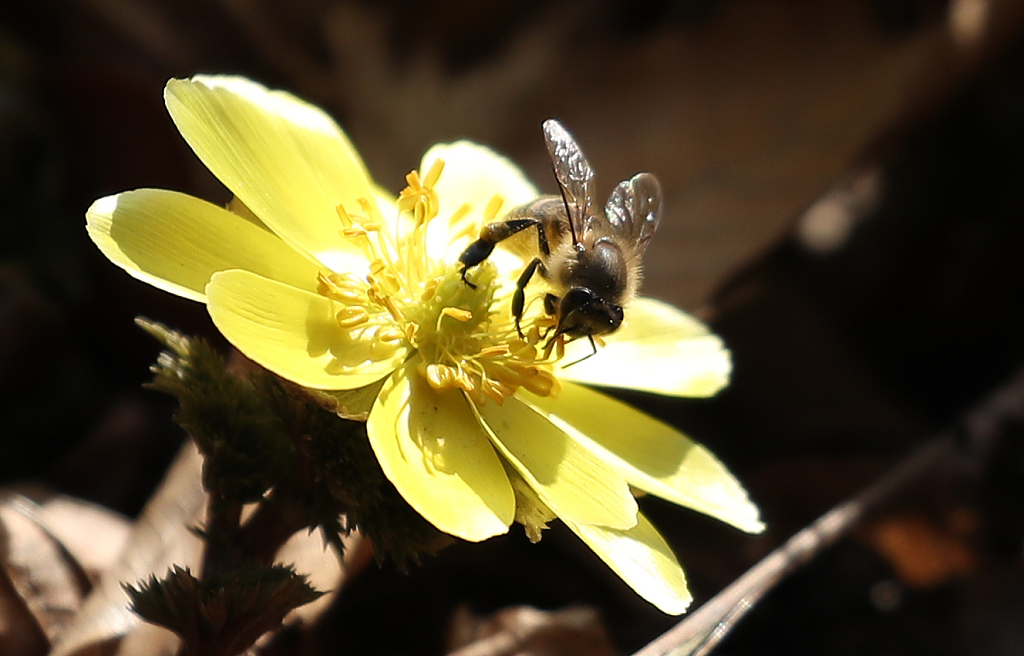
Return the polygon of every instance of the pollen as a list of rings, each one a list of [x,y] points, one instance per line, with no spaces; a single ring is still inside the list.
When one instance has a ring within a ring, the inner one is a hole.
[[[317,275],[317,293],[340,305],[333,310],[337,326],[357,339],[368,339],[391,348],[408,348],[417,362],[415,369],[434,391],[465,395],[473,404],[502,403],[521,389],[543,397],[557,394],[560,386],[551,371],[553,360],[561,356],[562,339],[543,340],[551,330],[550,321],[534,313],[523,322],[526,338],[519,336],[511,315],[510,305],[515,277],[502,279],[496,264],[488,259],[476,267],[475,288],[464,283],[460,263],[433,260],[427,241],[428,225],[438,217],[439,203],[435,187],[443,172],[444,162],[436,159],[424,175],[414,170],[406,176],[407,185],[397,199],[397,215],[387,218],[368,198],[336,207],[341,235],[365,255],[368,268],[364,276],[326,271]],[[506,201],[496,194],[482,208],[463,203],[446,219],[449,243],[478,234],[485,223],[495,221]]]
[[[485,207],[483,214],[485,222],[490,222],[494,220],[504,203],[504,198],[496,193],[489,201]]]
[[[336,318],[340,327],[347,329],[356,327],[367,323],[369,319],[369,314],[364,307],[356,306],[350,306],[342,309],[336,314]]]
[[[473,314],[471,311],[459,308],[451,307],[446,307],[441,310],[441,315],[450,317],[464,323],[473,318]]]

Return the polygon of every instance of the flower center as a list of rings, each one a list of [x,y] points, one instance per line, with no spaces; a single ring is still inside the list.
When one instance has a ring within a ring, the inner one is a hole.
[[[317,291],[342,306],[336,314],[337,325],[354,339],[380,342],[394,348],[407,348],[420,356],[416,370],[435,390],[460,390],[480,406],[490,399],[500,404],[520,388],[544,396],[557,394],[561,386],[551,372],[551,363],[561,356],[561,349],[539,349],[540,326],[525,320],[526,338],[519,337],[512,320],[510,299],[518,273],[503,276],[492,262],[486,261],[474,268],[475,290],[462,280],[462,264],[431,258],[427,245],[428,226],[438,221],[439,204],[435,185],[445,164],[437,159],[422,179],[416,170],[407,175],[408,186],[399,194],[397,217],[389,224],[370,201],[360,198],[357,208],[337,207],[343,235],[362,250],[370,265],[365,280],[349,273],[320,272]],[[481,213],[482,221],[463,222],[472,209],[465,203],[448,220],[448,233],[449,242],[477,234],[483,224],[494,220],[504,201],[495,195]]]

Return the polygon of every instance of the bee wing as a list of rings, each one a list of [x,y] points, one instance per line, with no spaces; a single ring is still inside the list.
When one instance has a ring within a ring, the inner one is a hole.
[[[570,133],[556,119],[547,119],[542,126],[556,177],[567,204],[570,223],[576,243],[582,240],[584,234],[589,228],[593,215],[592,206],[592,182],[594,173],[582,151]]]
[[[608,200],[605,209],[607,219],[613,230],[633,244],[638,253],[643,253],[660,220],[662,205],[662,194],[660,184],[655,176],[649,173],[639,173],[630,179],[622,182],[615,188]]]

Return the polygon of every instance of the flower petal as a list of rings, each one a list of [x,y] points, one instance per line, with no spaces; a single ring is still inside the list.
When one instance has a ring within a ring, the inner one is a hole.
[[[335,271],[361,273],[368,265],[360,251],[339,234],[341,226],[335,207],[342,203],[349,212],[359,211],[358,198],[364,198],[373,204],[374,192],[369,176],[352,145],[334,121],[320,109],[284,92],[270,90],[243,78],[220,76],[198,76],[185,80],[170,79],[165,90],[165,104],[181,134],[210,171],[266,225],[294,248],[310,255]]]
[[[214,273],[228,269],[245,269],[294,286],[310,290],[315,289],[319,269],[316,263],[297,252],[271,232],[225,209],[182,193],[157,189],[141,189],[103,198],[94,202],[87,212],[87,232],[106,257],[134,277],[171,293],[205,303],[205,287]]]
[[[299,289],[243,270],[230,270],[215,274],[206,288],[208,309],[215,325],[226,338],[246,356],[274,373],[303,386],[320,389],[355,389],[382,379],[400,365],[409,354],[405,344],[393,345],[371,338],[360,338],[340,328],[335,318],[340,305],[318,294]]]
[[[637,505],[622,476],[541,414],[515,397],[508,397],[501,406],[490,402],[481,408],[472,405],[484,429],[504,457],[514,466],[547,506],[561,518],[576,522],[623,528],[635,526]]]
[[[744,489],[715,456],[679,431],[622,402],[585,387],[568,383],[556,399],[530,396],[528,403],[547,416],[550,421],[595,450],[602,459],[613,466],[634,487],[716,518],[747,532],[756,533],[764,530],[757,507],[750,501]]]
[[[683,614],[693,600],[688,590],[684,572],[666,542],[641,512],[635,527],[627,530],[619,530],[566,522],[567,526],[583,540],[611,569],[642,597],[667,614],[675,615]]]
[[[719,337],[710,332],[706,326],[687,314],[668,304],[640,296],[625,309],[625,319],[621,328],[607,338],[607,342],[593,357],[571,364],[591,351],[586,340],[577,340],[569,345],[558,374],[560,378],[584,383],[631,389],[681,397],[707,397],[713,395],[728,383],[731,366],[730,356]]]
[[[420,170],[424,175],[437,158],[445,162],[444,170],[434,188],[438,197],[438,220],[432,222],[428,229],[428,253],[434,259],[454,261],[471,241],[477,238],[482,222],[482,213],[493,197],[497,194],[504,199],[498,217],[514,207],[533,200],[540,194],[512,162],[486,147],[467,141],[433,145],[423,156]],[[470,205],[471,211],[453,224],[448,221],[465,202]]]
[[[507,531],[515,513],[515,502],[512,489],[501,463],[460,394],[454,392],[438,393],[429,387],[410,362],[389,378],[382,389],[368,419],[367,429],[372,447],[387,477],[411,506],[440,530],[469,541],[480,541]]]

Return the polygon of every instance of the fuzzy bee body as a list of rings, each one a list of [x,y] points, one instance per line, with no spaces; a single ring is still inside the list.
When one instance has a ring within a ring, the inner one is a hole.
[[[602,210],[593,203],[592,183],[593,171],[574,139],[557,120],[548,119],[543,128],[560,195],[544,196],[511,210],[502,220],[486,225],[478,238],[460,256],[464,281],[468,269],[483,262],[499,243],[513,252],[534,256],[519,278],[512,308],[518,330],[524,309],[525,287],[534,274],[538,273],[549,282],[553,291],[544,297],[545,310],[557,320],[553,337],[580,338],[611,333],[621,325],[625,307],[637,292],[642,276],[641,257],[659,221],[661,213],[661,190],[657,179],[649,173],[640,173],[618,185]]]

